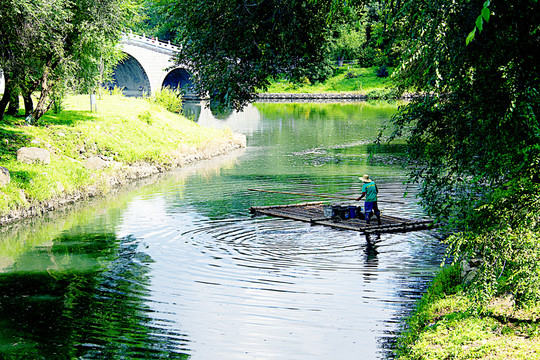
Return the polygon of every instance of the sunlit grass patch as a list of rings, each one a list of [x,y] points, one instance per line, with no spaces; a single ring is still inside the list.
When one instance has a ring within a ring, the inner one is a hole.
[[[322,83],[317,83],[313,84],[308,81],[302,81],[299,83],[294,83],[283,77],[273,80],[267,90],[270,93],[314,93],[337,92],[356,92],[366,94],[372,91],[381,91],[391,87],[392,83],[390,77],[377,77],[378,67],[362,68],[355,65],[346,65],[337,68],[332,76]]]
[[[42,117],[35,126],[26,126],[23,118],[6,116],[6,120],[0,125],[0,165],[8,169],[11,175],[11,183],[0,189],[0,214],[5,214],[12,208],[25,207],[32,203],[45,201],[60,195],[68,195],[86,189],[90,186],[106,191],[108,186],[107,176],[127,165],[147,163],[166,168],[176,165],[177,158],[187,152],[207,149],[211,144],[223,142],[231,137],[231,131],[204,128],[180,115],[166,110],[163,106],[143,99],[128,98],[120,96],[105,95],[97,101],[98,112],[90,112],[89,95],[69,96],[65,101],[65,110],[57,114],[49,112]],[[41,164],[24,164],[16,161],[16,151],[23,146],[45,148],[51,152],[51,163],[47,165]],[[111,166],[100,170],[89,170],[84,167],[85,160],[92,157],[106,158]]]
[[[430,359],[540,359],[539,306],[533,306],[517,308],[510,302],[495,298],[487,307],[479,304],[462,289],[456,276],[460,266],[455,265],[444,269],[434,280],[431,287],[420,301],[416,310],[408,320],[407,327],[398,340],[398,359]]]
[[[421,333],[417,341],[411,346],[410,351],[403,359],[526,359],[537,358],[540,354],[540,336],[523,336],[494,319],[486,316],[457,316],[453,318],[449,315]]]

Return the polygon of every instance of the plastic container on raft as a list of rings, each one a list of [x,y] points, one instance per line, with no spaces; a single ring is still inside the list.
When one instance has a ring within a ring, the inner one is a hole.
[[[333,217],[334,215],[333,210],[333,206],[331,205],[324,205],[323,207],[323,211],[324,217],[329,218]]]
[[[350,217],[350,213],[349,206],[337,205],[332,205],[332,217],[335,218],[339,218],[343,220],[347,219]]]

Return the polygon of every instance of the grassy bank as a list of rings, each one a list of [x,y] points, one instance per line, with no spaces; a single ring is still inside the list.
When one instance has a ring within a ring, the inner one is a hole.
[[[374,97],[380,97],[381,94],[392,94],[392,81],[390,76],[382,77],[376,75],[380,69],[379,67],[363,68],[353,65],[345,65],[335,69],[334,74],[324,82],[312,84],[306,79],[299,83],[294,83],[284,78],[277,79],[272,81],[266,92],[271,93],[353,93],[370,94]],[[387,69],[388,73],[391,73],[391,69]]]
[[[407,321],[405,330],[399,340],[397,354],[399,359],[540,359],[540,330],[538,321],[540,313],[540,305],[525,307],[517,307],[514,303],[511,295],[507,294],[493,299],[488,304],[483,304],[474,299],[470,292],[461,283],[461,268],[457,265],[444,268],[432,282],[431,286],[418,304],[416,310]]]
[[[236,147],[242,146],[241,140],[228,131],[205,128],[177,114],[171,113],[161,106],[147,99],[138,99],[107,95],[97,101],[98,112],[90,112],[89,96],[69,96],[64,103],[65,110],[57,114],[49,112],[33,126],[27,126],[22,117],[6,117],[4,122],[0,124],[0,166],[7,168],[11,176],[11,182],[0,189],[0,215],[4,215],[16,209],[25,209],[45,203],[55,198],[82,197],[86,194],[106,193],[109,188],[130,178],[143,177],[153,172],[167,170],[202,157],[210,157],[229,145]],[[16,151],[22,147],[38,147],[48,149],[51,154],[51,164],[24,164],[17,161]],[[99,170],[86,169],[85,163],[88,159],[98,157],[106,161],[107,166]]]

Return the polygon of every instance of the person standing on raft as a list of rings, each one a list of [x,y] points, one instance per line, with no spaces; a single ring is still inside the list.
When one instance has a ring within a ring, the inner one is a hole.
[[[365,195],[365,200],[364,207],[366,223],[370,224],[371,213],[374,212],[377,219],[378,224],[381,225],[380,215],[380,211],[378,207],[377,200],[378,188],[374,181],[369,178],[369,175],[365,175],[359,178],[363,183],[362,190],[362,194],[357,199],[359,202]]]

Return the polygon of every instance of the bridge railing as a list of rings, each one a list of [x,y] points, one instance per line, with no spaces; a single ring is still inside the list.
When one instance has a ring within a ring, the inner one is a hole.
[[[176,45],[173,44],[169,41],[166,42],[158,39],[157,37],[151,38],[147,37],[145,34],[141,35],[135,34],[131,31],[128,33],[124,33],[123,36],[125,41],[129,43],[130,42],[141,43],[148,46],[154,46],[154,47],[172,51],[178,51],[180,48]]]

